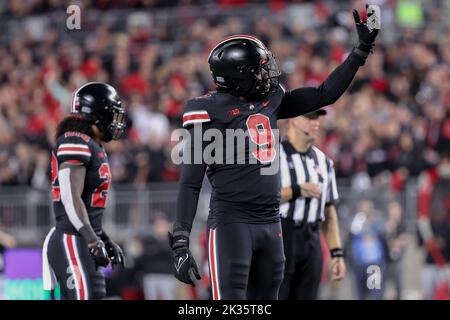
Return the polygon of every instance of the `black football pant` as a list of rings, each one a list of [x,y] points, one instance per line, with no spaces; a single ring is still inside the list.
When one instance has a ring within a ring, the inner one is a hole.
[[[100,269],[96,271],[93,259],[89,253],[87,244],[82,237],[65,233],[55,228],[48,240],[47,253],[48,263],[60,286],[61,296],[61,300],[91,300],[104,298],[106,294],[105,283],[105,279],[103,273]]]
[[[214,300],[227,299],[225,300],[265,299],[276,300],[283,277],[285,260],[284,255],[281,228],[281,224],[279,223],[261,224],[233,223],[216,226],[214,229],[208,223],[208,253],[212,294]]]
[[[318,292],[322,273],[323,261],[320,237],[320,232],[318,226],[313,229],[309,226],[300,228],[286,227],[283,218],[283,232],[285,248],[286,262],[284,278],[280,289],[279,300],[313,300],[317,299]]]

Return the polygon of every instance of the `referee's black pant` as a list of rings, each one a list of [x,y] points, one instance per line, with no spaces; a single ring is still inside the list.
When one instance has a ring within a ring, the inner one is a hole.
[[[282,219],[284,248],[286,258],[285,273],[279,294],[279,300],[313,300],[317,299],[318,291],[322,272],[323,260],[321,246],[319,224],[303,224],[296,227],[291,219]]]
[[[265,224],[236,223],[222,224],[212,227],[208,222],[208,252],[210,272],[212,295],[214,300],[251,300],[256,299],[277,300],[280,286],[283,278],[285,260],[283,246],[281,226],[280,222]]]

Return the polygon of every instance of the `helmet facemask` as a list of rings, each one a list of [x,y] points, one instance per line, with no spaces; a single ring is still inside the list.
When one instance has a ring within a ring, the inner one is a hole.
[[[268,52],[268,55],[266,59],[262,60],[258,66],[245,66],[246,71],[252,73],[255,79],[252,88],[246,92],[246,95],[253,98],[264,98],[269,92],[272,85],[277,86],[279,81],[279,77],[281,74],[277,66],[276,61],[272,53]]]
[[[108,126],[108,131],[109,131],[111,135],[113,140],[117,140],[121,138],[126,128],[126,113],[124,109],[120,108],[114,108],[113,110],[113,114],[112,121]]]
[[[94,122],[102,133],[102,141],[106,142],[110,142],[112,140],[116,140],[120,139],[127,127],[126,122],[126,111],[122,107],[118,106],[112,106],[110,111],[110,115],[108,117],[110,121],[102,121],[99,119]]]

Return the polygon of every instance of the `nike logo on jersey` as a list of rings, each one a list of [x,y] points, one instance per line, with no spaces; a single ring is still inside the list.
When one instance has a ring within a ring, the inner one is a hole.
[[[262,106],[265,107],[270,103],[270,100],[269,100],[262,102]]]
[[[178,260],[175,265],[176,270],[178,273],[181,267],[185,262],[188,258],[188,254],[187,253],[184,257],[182,256],[178,258]]]

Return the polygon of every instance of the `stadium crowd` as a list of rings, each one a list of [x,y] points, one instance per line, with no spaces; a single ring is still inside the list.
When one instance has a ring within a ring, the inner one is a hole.
[[[344,59],[353,42],[350,12],[336,11],[326,2],[316,2],[313,7],[316,28],[305,28],[301,20],[281,19],[279,10],[262,18],[244,19],[225,14],[217,18],[179,19],[175,25],[169,20],[162,24],[152,23],[148,16],[130,14],[125,25],[112,25],[108,22],[99,22],[95,29],[80,41],[64,38],[58,30],[46,29],[39,38],[29,30],[20,34],[0,49],[0,185],[31,185],[37,188],[48,188],[48,158],[57,123],[68,113],[72,91],[86,81],[100,80],[117,85],[128,106],[132,125],[126,141],[112,143],[108,148],[115,183],[128,182],[140,184],[157,181],[177,181],[179,171],[170,161],[170,132],[179,126],[183,103],[188,99],[213,89],[206,62],[208,52],[216,41],[231,34],[247,33],[260,37],[276,55],[283,73],[282,81],[288,87],[318,85],[337,64]],[[395,188],[401,188],[402,182],[410,176],[416,176],[427,167],[437,162],[439,153],[448,151],[450,144],[450,93],[449,88],[450,32],[438,33],[431,27],[412,29],[401,29],[396,40],[390,43],[380,41],[367,65],[360,70],[350,92],[329,109],[330,115],[325,121],[326,130],[321,145],[334,160],[339,177],[350,177],[365,171],[373,177],[386,170],[391,171]],[[435,10],[429,15],[438,15]]]

